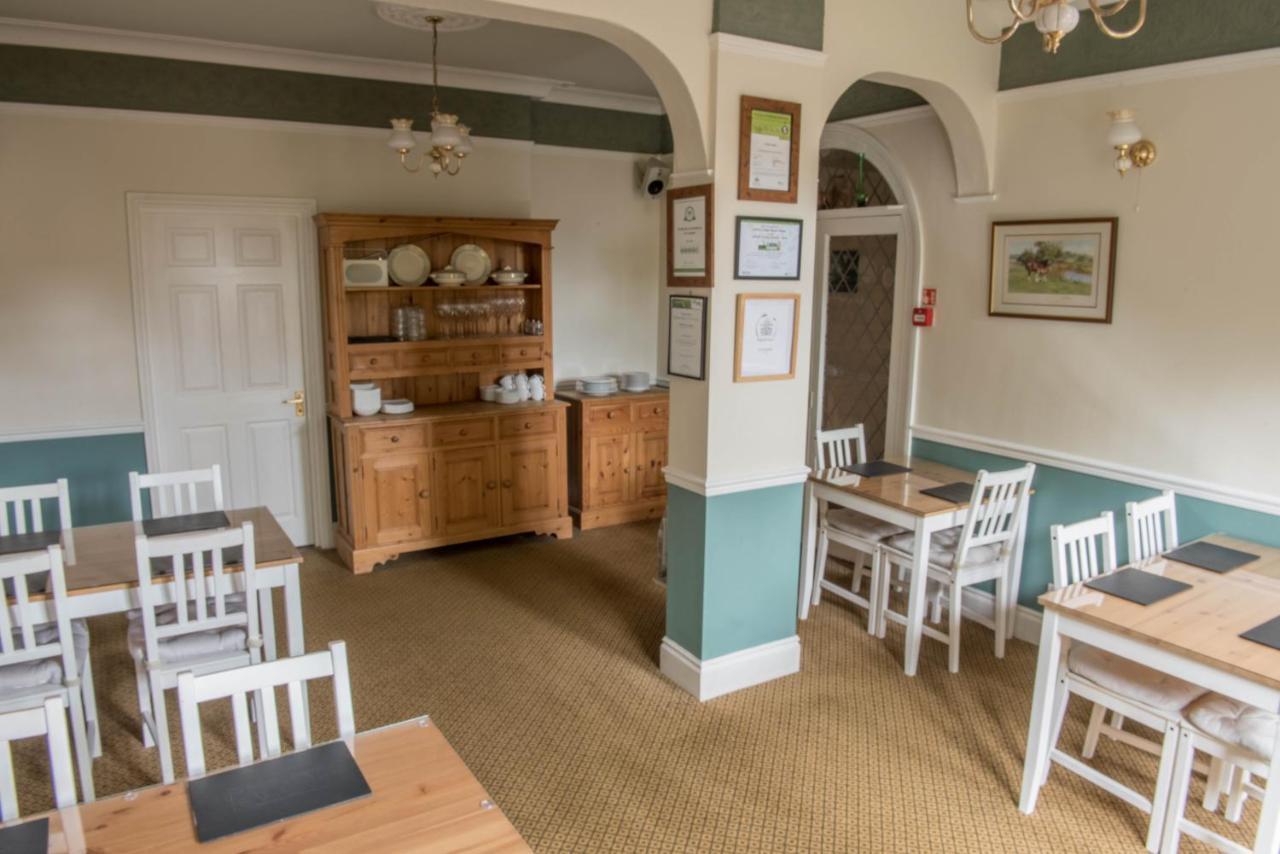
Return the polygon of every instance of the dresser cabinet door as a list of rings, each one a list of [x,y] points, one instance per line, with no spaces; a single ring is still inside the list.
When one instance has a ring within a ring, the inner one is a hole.
[[[503,443],[500,447],[500,461],[502,496],[502,523],[507,526],[554,517],[560,514],[559,479],[556,475],[558,456],[558,439],[552,438]]]
[[[635,444],[636,448],[634,472],[635,482],[634,499],[643,500],[666,497],[666,484],[663,469],[667,466],[668,444],[668,437],[665,430],[642,431],[635,434]]]
[[[585,488],[588,493],[588,507],[597,508],[618,505],[632,500],[634,478],[631,459],[632,434],[593,436],[588,439],[587,467]]]
[[[430,454],[424,452],[377,455],[365,457],[363,463],[364,520],[367,545],[387,545],[430,537],[432,523],[431,504]]]
[[[437,512],[437,536],[463,534],[499,526],[500,518],[497,448],[493,446],[438,451],[435,460],[434,484]]]

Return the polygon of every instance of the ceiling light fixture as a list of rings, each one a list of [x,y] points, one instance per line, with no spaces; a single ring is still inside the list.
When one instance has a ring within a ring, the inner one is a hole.
[[[412,130],[413,118],[394,118],[390,120],[393,130],[388,140],[388,146],[398,152],[402,166],[410,173],[419,172],[424,162],[430,157],[429,169],[435,178],[443,173],[451,176],[459,174],[463,161],[473,150],[469,127],[459,123],[457,115],[440,112],[438,92],[438,28],[444,17],[433,15],[425,18],[432,31],[432,84],[433,88],[431,122],[430,149],[420,153],[416,161],[411,165],[408,155],[417,145],[417,139]]]
[[[1070,0],[1008,0],[1008,5],[1013,14],[1013,21],[996,36],[985,36],[975,27],[974,0],[966,0],[968,27],[973,36],[980,41],[989,44],[999,44],[1009,40],[1022,24],[1033,22],[1042,35],[1044,52],[1056,54],[1063,38],[1076,28],[1080,19],[1080,12]],[[1118,0],[1104,7],[1103,0],[1086,0],[1099,30],[1112,39],[1126,39],[1134,35],[1144,26],[1148,0],[1137,0],[1138,18],[1130,28],[1123,30],[1113,29],[1105,20],[1129,7],[1131,0]]]

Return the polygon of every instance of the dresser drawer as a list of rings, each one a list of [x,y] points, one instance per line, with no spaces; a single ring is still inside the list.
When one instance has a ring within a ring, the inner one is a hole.
[[[457,366],[474,366],[497,365],[499,361],[499,349],[497,345],[475,345],[471,346],[458,346],[450,349],[450,364]]]
[[[636,421],[660,421],[665,423],[668,419],[668,403],[664,400],[652,400],[633,404],[633,416]]]
[[[405,449],[426,447],[427,426],[422,424],[361,429],[364,453],[386,453]]]
[[[486,442],[494,440],[494,420],[490,418],[477,418],[479,419],[456,420],[438,422],[433,425],[433,446],[447,446]]]
[[[502,346],[502,364],[520,364],[541,361],[543,357],[543,346],[539,343],[531,343],[527,344],[511,344]]]
[[[499,434],[501,438],[553,434],[556,430],[555,414],[550,412],[540,412],[520,415],[503,416],[499,420]]]
[[[406,369],[412,369],[426,367],[443,367],[449,365],[449,351],[444,349],[432,349],[428,350],[412,350],[399,353],[399,367]]]
[[[605,432],[613,432],[619,429],[628,429],[631,423],[631,404],[624,402],[613,404],[598,404],[589,406],[586,411],[587,430],[594,433]]]
[[[351,372],[373,372],[394,370],[397,366],[397,355],[395,350],[368,350],[349,353],[349,364]]]

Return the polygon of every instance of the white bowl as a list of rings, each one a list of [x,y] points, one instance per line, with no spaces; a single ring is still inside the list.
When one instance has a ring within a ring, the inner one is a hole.
[[[408,414],[414,411],[415,406],[412,400],[406,399],[389,399],[382,403],[381,411],[385,414]]]
[[[522,271],[514,270],[510,267],[506,265],[503,269],[493,272],[492,277],[494,281],[501,285],[515,285],[522,284],[526,279],[528,274]]]
[[[351,383],[352,408],[356,415],[369,416],[378,414],[382,404],[380,387],[370,382]]]
[[[521,402],[521,396],[518,390],[511,389],[500,389],[496,395],[496,402],[503,404],[515,404]]]
[[[461,286],[466,279],[466,274],[451,267],[446,267],[431,274],[430,279],[440,286],[450,287]]]
[[[492,402],[496,400],[497,394],[501,389],[501,386],[495,384],[491,385],[485,385],[480,388],[480,393],[482,401]]]

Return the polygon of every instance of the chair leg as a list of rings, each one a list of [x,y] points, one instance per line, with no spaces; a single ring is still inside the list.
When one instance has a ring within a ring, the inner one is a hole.
[[[1123,729],[1126,718],[1120,713],[1113,710],[1111,717],[1111,726],[1116,729]]]
[[[886,555],[885,561],[883,581],[880,587],[880,595],[878,623],[878,637],[882,639],[886,637],[888,620],[886,615],[888,610],[889,594],[892,587],[893,563]]]
[[[816,607],[819,603],[821,596],[821,584],[825,576],[826,565],[829,549],[829,540],[825,528],[819,528],[816,556],[813,573],[812,595],[811,604]]]
[[[1178,737],[1178,746],[1169,790],[1168,809],[1165,816],[1164,826],[1158,849],[1163,854],[1177,854],[1194,758],[1194,744],[1190,733],[1182,732]]]
[[[999,659],[1004,659],[1007,636],[1007,624],[1009,616],[1009,609],[1006,596],[1007,579],[1002,575],[997,577],[995,585],[995,593],[993,601],[993,608],[995,639],[995,656]]]
[[[870,586],[867,598],[868,605],[867,628],[868,634],[874,637],[878,635],[879,622],[880,616],[879,611],[880,591],[883,555],[877,548],[872,554],[870,574]]]
[[[9,742],[0,741],[0,821],[11,821],[19,816],[16,786]]]
[[[1175,786],[1179,758],[1181,729],[1177,723],[1165,722],[1161,753],[1152,805],[1151,817],[1147,837],[1147,847],[1150,852],[1161,851],[1161,838],[1171,805],[1170,800],[1171,789],[1181,788],[1177,793],[1179,806],[1174,808],[1179,824],[1184,811],[1194,751],[1189,759],[1185,773],[1181,775],[1181,786]]]
[[[1107,710],[1104,706],[1095,703],[1092,708],[1090,718],[1081,752],[1084,758],[1090,759],[1094,757],[1098,743],[1101,729]]]
[[[96,700],[96,693],[91,662],[86,655],[82,677],[82,695],[89,732],[91,756],[95,759],[102,756],[101,730]]]
[[[1051,733],[1050,743],[1050,750],[1056,748],[1061,736],[1061,731],[1064,724],[1065,716],[1069,701],[1070,695],[1065,679],[1060,678],[1058,682],[1058,694]],[[1046,785],[1053,761],[1045,761],[1044,775],[1041,784]]]
[[[1251,774],[1238,766],[1234,766],[1233,769],[1231,789],[1226,806],[1225,817],[1233,823],[1239,823],[1242,817],[1244,806],[1248,796],[1246,787],[1250,780]]]
[[[165,784],[174,782],[175,777],[171,743],[168,727],[164,691],[160,684],[159,680],[151,679],[151,697],[152,717],[155,727],[155,738],[160,764],[162,780]]]
[[[154,719],[152,712],[150,698],[150,686],[144,663],[140,661],[135,661],[135,675],[139,706],[142,723],[142,741],[144,748],[151,748],[155,743],[148,721]]]
[[[953,582],[950,589],[949,616],[949,672],[958,674],[960,667],[960,651],[962,610],[960,606],[962,589],[958,582]]]
[[[1217,812],[1225,784],[1225,779],[1230,772],[1230,766],[1222,759],[1216,756],[1211,758],[1202,805],[1205,810],[1210,813]]]
[[[82,695],[78,686],[73,685],[67,688],[67,699],[71,721],[72,739],[80,782],[82,800],[87,803],[96,800],[92,772],[92,760],[87,733],[87,725]]]

